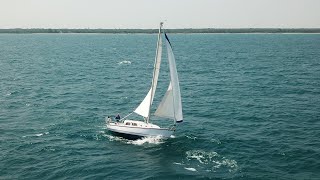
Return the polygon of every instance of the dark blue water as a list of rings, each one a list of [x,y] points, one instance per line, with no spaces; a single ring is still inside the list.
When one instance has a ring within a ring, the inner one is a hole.
[[[175,137],[165,140],[151,138],[133,141],[126,140],[113,136],[105,129],[104,116],[130,113],[142,100],[149,89],[156,44],[157,35],[56,34],[28,34],[18,35],[0,34],[0,179],[192,179],[320,179],[320,35],[282,34],[169,34],[175,53],[183,101],[184,123],[178,125]],[[159,82],[159,97],[168,84],[164,80]],[[161,79],[167,78],[163,72]]]

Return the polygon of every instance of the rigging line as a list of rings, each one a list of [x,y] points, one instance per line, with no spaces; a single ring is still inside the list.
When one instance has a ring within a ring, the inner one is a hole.
[[[150,99],[149,110],[148,115],[146,119],[146,123],[149,123],[151,111],[151,107],[153,99],[153,97],[151,97],[155,94],[153,93],[154,89],[154,86],[153,88],[155,81],[154,83],[154,78],[155,74],[157,67],[156,69],[157,64],[159,49],[161,35],[161,31],[163,24],[161,21],[158,35],[158,40],[157,45],[156,54],[154,66],[153,76],[151,86],[151,94]]]
[[[124,117],[119,120],[119,121],[123,120],[132,114],[134,112],[132,112],[130,113]]]

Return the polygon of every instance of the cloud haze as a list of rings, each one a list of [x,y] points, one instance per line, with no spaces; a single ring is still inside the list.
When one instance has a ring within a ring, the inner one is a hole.
[[[175,28],[259,28],[267,27],[276,28],[320,28],[320,0],[156,0],[52,0],[0,0],[0,28],[157,28],[159,21],[166,21],[166,27]]]

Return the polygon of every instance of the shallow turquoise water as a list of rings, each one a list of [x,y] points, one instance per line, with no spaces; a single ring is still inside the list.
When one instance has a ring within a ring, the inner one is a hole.
[[[169,34],[175,53],[181,88],[184,112],[184,123],[179,124],[175,137],[167,140],[149,139],[130,141],[114,137],[105,129],[104,116],[130,113],[142,100],[149,89],[156,44],[156,35],[64,34],[0,34],[0,179],[186,179],[320,179],[320,173],[320,44],[320,35],[282,34]],[[162,72],[157,96],[161,95],[167,87],[166,75]]]

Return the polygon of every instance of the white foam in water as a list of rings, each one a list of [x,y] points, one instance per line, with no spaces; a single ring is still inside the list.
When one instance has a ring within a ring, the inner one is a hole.
[[[209,169],[218,169],[223,167],[230,172],[233,172],[237,170],[238,168],[237,162],[235,160],[229,159],[226,158],[221,156],[217,153],[213,151],[214,152],[206,152],[202,150],[191,150],[193,151],[187,151],[186,153],[187,155],[186,159],[187,157],[188,162],[192,164],[192,161],[195,160],[199,163],[201,163],[197,165],[200,167],[202,166],[204,168],[211,168],[206,170],[207,172],[212,171]]]
[[[225,159],[222,161],[222,164],[233,169],[237,169],[238,167],[237,162],[235,160]]]
[[[146,143],[151,144],[159,144],[163,143],[163,138],[162,140],[161,136],[153,137],[145,137],[141,139],[133,140],[129,140],[118,136],[114,136],[109,134],[103,134],[102,136],[106,137],[111,141],[120,141],[124,142],[128,144],[138,145],[142,145]]]
[[[49,132],[43,132],[45,133],[40,133],[32,135],[28,135],[22,136],[23,138],[30,137],[36,137],[34,136],[38,137],[49,134]]]
[[[189,168],[185,167],[184,169],[191,171],[198,171],[194,168]]]
[[[207,164],[211,162],[213,157],[218,156],[219,156],[218,153],[214,152],[207,152],[200,150],[194,150],[192,151],[188,151],[186,152],[187,156],[187,158],[188,160],[195,159],[202,164]]]
[[[163,143],[161,136],[156,136],[158,137],[144,137],[144,138],[131,141],[126,142],[129,144],[140,145],[147,143],[152,144],[159,144]]]
[[[222,166],[229,167],[229,169],[230,167],[229,172],[233,172],[233,171],[237,170],[238,166],[237,167],[237,162],[235,160],[225,159],[221,161],[213,161],[216,165],[212,167],[216,169],[217,169],[221,167]]]
[[[38,137],[49,134],[49,132],[47,132],[43,133],[35,134],[35,136],[39,136]]]
[[[124,64],[131,64],[131,61],[125,61],[127,60],[123,61],[122,61],[118,63],[119,65]]]
[[[122,138],[117,136],[113,136],[108,134],[104,134],[102,135],[106,137],[111,141],[123,141],[126,140]]]
[[[196,140],[198,138],[194,136],[195,137],[192,137],[187,135],[185,136],[189,139]]]
[[[173,162],[175,163],[172,164],[181,165],[183,164],[181,163]]]
[[[212,139],[209,141],[219,144],[221,144],[221,141],[218,139]]]

